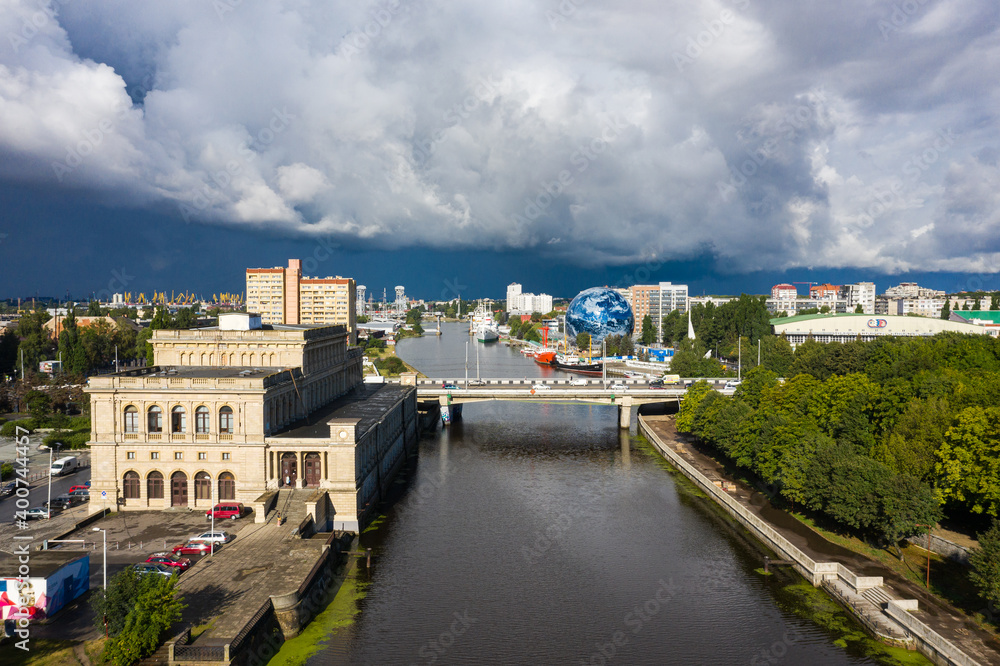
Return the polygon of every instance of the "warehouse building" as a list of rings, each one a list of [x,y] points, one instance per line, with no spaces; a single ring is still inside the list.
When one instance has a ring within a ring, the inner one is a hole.
[[[998,330],[969,323],[923,317],[891,315],[875,316],[856,313],[834,314],[830,313],[775,318],[770,321],[774,334],[785,336],[793,348],[809,339],[822,343],[837,342],[845,343],[856,340],[868,341],[883,337],[928,337],[943,332],[950,332],[997,336]]]

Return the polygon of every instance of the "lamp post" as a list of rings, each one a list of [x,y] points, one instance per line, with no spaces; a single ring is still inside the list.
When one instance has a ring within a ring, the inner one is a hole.
[[[925,524],[914,524],[918,527],[925,527],[928,529],[927,536],[927,555],[926,578],[926,586],[929,591],[930,588],[930,556],[931,552],[930,548],[931,540],[931,534],[932,526]]]
[[[46,505],[47,511],[47,518],[51,519],[52,515],[51,498],[52,471],[51,470],[53,462],[53,453],[56,448],[61,448],[62,444],[58,442],[54,442],[50,449],[50,459],[48,489],[48,500]]]
[[[106,599],[107,591],[107,538],[106,529],[96,527],[92,527],[92,531],[99,531],[103,533],[103,588]],[[106,638],[108,634],[107,618],[105,613],[103,620],[106,632]]]

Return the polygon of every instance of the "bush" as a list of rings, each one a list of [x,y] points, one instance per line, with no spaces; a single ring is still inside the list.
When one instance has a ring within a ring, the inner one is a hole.
[[[32,420],[28,419],[22,419],[15,421],[9,421],[0,426],[0,436],[13,438],[17,436],[17,427],[26,428],[29,432],[33,432],[35,428]]]
[[[88,431],[69,432],[65,431],[51,433],[44,438],[44,444],[51,447],[54,443],[58,442],[62,444],[62,450],[79,449],[85,448],[90,439],[90,432]]]
[[[8,463],[3,463],[0,467],[0,480],[6,480],[14,474],[14,469],[12,464]]]
[[[384,359],[379,359],[374,362],[379,371],[384,375],[397,375],[408,370],[402,360],[395,356],[391,356]]]

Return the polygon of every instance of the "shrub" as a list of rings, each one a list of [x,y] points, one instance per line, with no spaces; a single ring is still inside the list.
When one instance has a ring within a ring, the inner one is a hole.
[[[0,480],[6,480],[14,474],[14,469],[12,464],[8,463],[3,463],[0,467]]]
[[[34,423],[29,419],[22,419],[15,421],[9,421],[0,426],[0,436],[7,437],[17,437],[17,427],[25,428],[31,433],[34,429]]]

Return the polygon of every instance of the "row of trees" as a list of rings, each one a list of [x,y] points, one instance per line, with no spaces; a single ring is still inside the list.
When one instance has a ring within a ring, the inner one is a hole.
[[[733,398],[725,397],[701,383],[690,391],[677,418],[678,430],[695,434],[742,467],[754,473],[790,502],[825,514],[846,527],[887,544],[918,531],[916,523],[934,524],[944,511],[976,528],[984,526],[983,518],[1000,515],[1000,467],[995,464],[1000,445],[1000,341],[992,338],[948,333],[929,338],[894,339],[822,345],[811,341],[779,354],[763,355],[762,367],[750,369]],[[772,337],[773,348],[788,343]],[[776,372],[771,365],[781,365],[786,371]],[[779,374],[790,378],[779,382]]]

